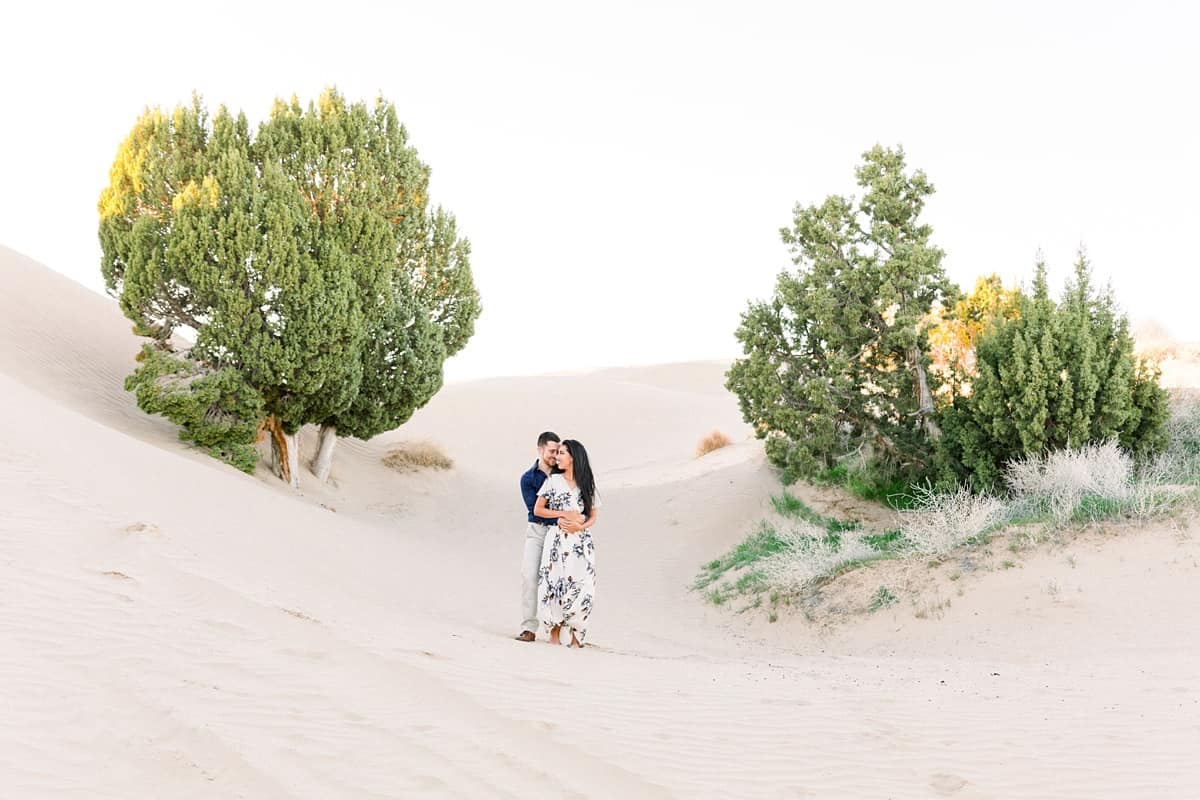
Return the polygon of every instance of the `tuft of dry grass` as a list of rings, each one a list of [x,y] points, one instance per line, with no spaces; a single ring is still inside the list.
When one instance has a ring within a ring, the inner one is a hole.
[[[698,442],[696,450],[696,457],[701,457],[713,451],[723,448],[732,444],[732,441],[726,434],[719,430],[714,430]]]
[[[411,472],[427,469],[449,470],[454,466],[453,460],[436,444],[426,441],[416,441],[414,442],[402,442],[394,446],[382,460],[385,466],[401,472]]]

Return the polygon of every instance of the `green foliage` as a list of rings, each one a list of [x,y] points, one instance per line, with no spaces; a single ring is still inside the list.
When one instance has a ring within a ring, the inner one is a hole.
[[[469,243],[458,235],[453,215],[428,203],[429,168],[419,160],[391,103],[351,104],[331,88],[309,107],[278,101],[253,137],[244,114],[234,116],[222,106],[211,119],[198,98],[172,112],[147,109],[119,149],[99,205],[103,277],[138,332],[165,343],[177,329],[195,330],[194,357],[217,368],[234,370],[262,395],[264,410],[291,432],[306,423],[335,424],[341,433],[366,438],[403,423],[441,387],[443,360],[462,348],[472,334],[481,307],[469,266]]]
[[[258,456],[254,448],[257,424],[262,415],[263,400],[260,394],[245,383],[237,371],[229,368],[213,369],[189,359],[179,357],[146,344],[138,358],[140,365],[125,381],[125,390],[135,392],[139,408],[146,412],[161,414],[181,426],[179,437],[205,449],[214,457],[231,464],[244,472],[253,473]]]
[[[766,453],[788,482],[833,468],[841,458],[863,450],[905,472],[919,472],[929,465],[935,436],[931,382],[922,323],[935,303],[956,295],[941,266],[943,252],[930,243],[931,229],[917,219],[933,188],[921,171],[906,173],[903,152],[877,146],[866,153],[855,177],[865,193],[860,200],[832,195],[820,205],[795,207],[792,227],[780,231],[798,269],[778,276],[774,294],[768,301],[752,302],[736,333],[746,355],[730,367],[726,386],[738,396],[743,416],[766,442]]]
[[[912,487],[917,479],[912,473],[900,470],[893,465],[877,462],[850,469],[844,462],[814,476],[814,482],[825,485],[841,485],[858,498],[883,504],[895,509],[911,508],[915,502],[912,493]]]
[[[898,602],[897,596],[889,589],[885,586],[880,586],[872,597],[868,610],[872,612],[892,606]]]
[[[777,536],[775,529],[766,522],[762,522],[758,529],[723,557],[705,564],[696,583],[696,588],[704,588],[715,582],[728,571],[740,569],[786,548],[786,543]]]
[[[896,554],[902,551],[908,547],[908,543],[904,539],[902,532],[897,529],[875,534],[866,534],[861,537],[862,541],[880,553]]]
[[[970,394],[955,396],[942,415],[946,433],[938,446],[942,481],[961,478],[980,490],[997,486],[1005,463],[1022,456],[1113,439],[1140,460],[1153,454],[1165,445],[1164,425],[1169,415],[1167,394],[1158,384],[1158,369],[1135,358],[1126,318],[1117,309],[1110,289],[1099,293],[1093,288],[1088,263],[1081,252],[1061,302],[1057,303],[1049,296],[1044,264],[1038,264],[1032,295],[1019,298],[1017,317],[1000,319],[979,336],[975,349],[977,373],[970,381]]]

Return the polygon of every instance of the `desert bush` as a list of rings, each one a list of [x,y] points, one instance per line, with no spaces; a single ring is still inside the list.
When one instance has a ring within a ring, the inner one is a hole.
[[[1005,472],[1005,480],[1016,502],[1049,512],[1055,519],[1069,519],[1085,497],[1120,504],[1129,497],[1133,478],[1133,460],[1119,448],[1114,440],[1102,444],[1059,450],[1015,460],[1008,465]]]
[[[1127,319],[1117,308],[1111,289],[1099,292],[1093,287],[1089,264],[1081,251],[1072,278],[1058,303],[1048,293],[1045,264],[1038,263],[1032,294],[1020,297],[1017,317],[999,320],[979,335],[975,349],[977,374],[970,381],[970,393],[954,396],[941,415],[946,435],[938,443],[940,480],[965,480],[975,489],[993,489],[1002,480],[1007,464],[1031,455],[1115,439],[1125,451],[1144,461],[1152,457],[1167,443],[1163,427],[1169,417],[1167,394],[1158,384],[1158,368],[1135,357]]]
[[[753,596],[756,604],[763,593],[770,593],[773,604],[781,598],[796,595],[856,564],[895,557],[908,550],[908,546],[898,531],[872,532],[861,530],[859,523],[820,515],[787,491],[772,499],[773,508],[787,521],[776,525],[763,520],[753,532],[724,555],[704,564],[693,588],[705,590],[707,599],[718,605],[737,596]]]
[[[428,441],[417,441],[415,442],[402,442],[393,447],[382,460],[385,466],[401,472],[412,472],[424,469],[432,469],[447,470],[452,468],[454,464],[453,460],[436,444]]]
[[[730,445],[732,441],[726,434],[719,430],[714,430],[699,441],[696,450],[696,457],[701,457],[709,453]]]
[[[1119,517],[1144,519],[1169,511],[1180,493],[1169,485],[1172,481],[1169,460],[1161,456],[1138,467],[1132,457],[1111,441],[1032,456],[1009,463],[1004,478],[1010,488],[1015,509],[1023,514],[1037,515],[1048,514],[1055,522],[1076,521],[1084,522]]]
[[[1171,416],[1166,426],[1167,446],[1154,466],[1163,473],[1163,482],[1190,484],[1200,484],[1200,398],[1193,393],[1179,392],[1172,399]]]
[[[984,494],[975,494],[965,487],[960,487],[948,492],[937,491],[927,486],[915,486],[912,491],[913,507],[901,513],[901,535],[918,554],[941,556],[965,543],[982,535],[1003,521],[1008,516],[1008,506],[999,498]]]
[[[763,583],[775,590],[789,594],[796,594],[818,581],[826,579],[852,564],[881,558],[881,553],[852,532],[838,536],[830,535],[822,528],[814,524],[802,521],[793,526],[777,531],[776,535],[783,545],[779,550],[763,559],[758,567]]]

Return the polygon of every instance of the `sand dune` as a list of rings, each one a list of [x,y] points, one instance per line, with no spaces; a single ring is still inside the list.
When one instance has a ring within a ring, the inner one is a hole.
[[[712,608],[688,588],[700,564],[738,542],[762,515],[777,484],[722,386],[723,364],[706,363],[452,384],[400,430],[368,442],[342,442],[328,487],[305,474],[295,494],[266,474],[244,475],[182,446],[169,422],[142,414],[120,385],[139,346],[114,304],[9,251],[0,251],[0,391],[6,423],[0,430],[0,710],[0,797],[583,797],[844,798],[1176,798],[1200,796],[1200,643],[1191,633],[1200,596],[1200,547],[1184,520],[1118,536],[1097,532],[1013,570],[982,575],[937,616],[918,620],[909,609],[888,610],[833,629],[814,628],[798,614],[778,620]],[[580,652],[514,642],[522,513],[515,480],[533,459],[532,437],[547,426],[588,443],[607,502],[597,532],[600,573],[592,647]],[[398,474],[378,462],[391,444],[402,439],[436,440],[457,462],[447,473]],[[697,440],[717,427],[736,443],[700,460],[691,455]]]

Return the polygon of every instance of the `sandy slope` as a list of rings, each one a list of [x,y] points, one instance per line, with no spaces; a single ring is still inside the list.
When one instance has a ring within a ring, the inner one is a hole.
[[[399,432],[339,447],[332,485],[320,488],[306,475],[296,496],[264,474],[248,477],[182,447],[165,421],[143,416],[119,386],[138,347],[115,306],[9,251],[0,250],[0,394],[5,422],[0,432],[0,797],[534,797],[997,797],[1200,797],[1200,639],[1195,637],[1200,551],[1193,533],[1169,525],[1120,537],[1097,534],[1010,571],[987,574],[929,620],[895,609],[822,633],[794,615],[776,622],[708,607],[688,587],[699,565],[739,540],[762,514],[775,483],[721,384],[721,365],[707,363],[451,385]],[[581,438],[592,451],[607,504],[598,534],[600,576],[592,647],[582,652],[513,642],[521,518],[515,478],[532,460],[531,438],[544,426]],[[449,474],[397,475],[377,463],[391,442],[407,438],[436,439],[458,462]],[[740,443],[699,461],[690,450],[714,426]]]

